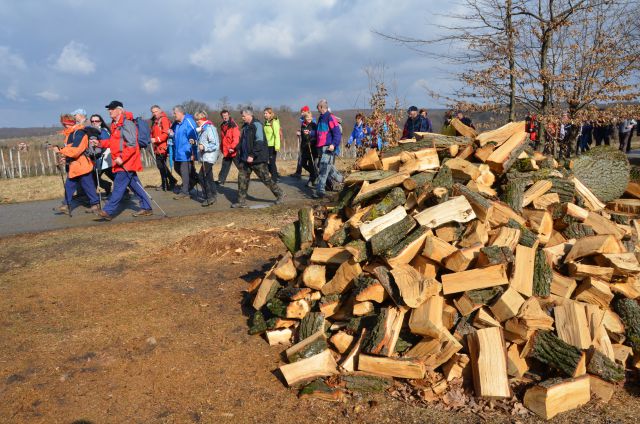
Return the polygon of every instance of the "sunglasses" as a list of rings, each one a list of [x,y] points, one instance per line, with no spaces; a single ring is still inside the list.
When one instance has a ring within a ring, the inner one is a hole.
[[[94,123],[101,123],[101,121],[99,120],[92,120],[89,122]]]

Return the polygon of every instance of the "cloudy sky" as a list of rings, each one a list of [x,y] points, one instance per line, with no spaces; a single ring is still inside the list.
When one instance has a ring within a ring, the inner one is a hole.
[[[210,0],[99,2],[88,0],[0,0],[0,112],[0,127],[48,126],[57,123],[58,114],[82,107],[89,111],[102,113],[109,100],[118,99],[136,114],[148,115],[149,106],[156,103],[167,109],[187,99],[196,99],[216,106],[225,95],[232,105],[251,103],[260,106],[288,105],[295,109],[304,104],[314,105],[319,98],[326,97],[334,109],[361,108],[366,105],[368,81],[363,69],[368,66],[385,63],[387,81],[396,81],[398,97],[408,104],[432,107],[440,106],[422,89],[425,84],[444,91],[451,87],[445,67],[436,61],[394,44],[374,34],[372,30],[424,37],[437,32],[435,25],[442,19],[433,14],[452,12],[434,0],[318,0],[314,1],[276,0],[272,1],[250,0],[242,2]]]

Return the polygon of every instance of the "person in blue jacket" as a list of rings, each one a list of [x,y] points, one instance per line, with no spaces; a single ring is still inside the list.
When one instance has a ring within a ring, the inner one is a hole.
[[[367,139],[369,139],[372,132],[372,128],[367,125],[365,119],[364,115],[362,113],[358,113],[355,117],[356,121],[350,137],[347,142],[347,148],[351,148],[352,144],[356,147],[357,157],[361,157],[364,153],[365,146]]]
[[[192,115],[186,114],[183,106],[179,105],[173,108],[173,112],[176,122],[175,127],[170,131],[169,135],[173,137],[174,161],[174,168],[181,177],[182,183],[180,193],[173,198],[177,200],[190,198],[189,192],[191,191],[197,182],[197,176],[194,165],[194,161],[197,160],[197,149],[195,141],[198,140],[198,135],[196,130],[197,126]]]

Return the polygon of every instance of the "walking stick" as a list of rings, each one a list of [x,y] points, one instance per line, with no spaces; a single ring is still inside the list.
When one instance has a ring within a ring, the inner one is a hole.
[[[168,216],[166,213],[157,202],[144,188],[138,179],[136,182],[140,188],[149,198],[158,208],[162,213],[164,218]],[[122,165],[120,165],[125,172],[126,172],[128,177],[129,177],[129,186],[133,180],[133,177],[131,173],[127,170],[123,163]]]
[[[70,218],[72,217],[71,206],[70,202],[67,201],[67,191],[64,177],[64,173],[62,169],[62,166],[60,162],[60,155],[58,152],[58,163],[56,164],[56,168],[58,169],[61,179],[63,187],[64,195],[64,201],[67,206],[68,210],[68,214]],[[47,145],[51,147],[52,146],[51,144],[47,142]],[[59,146],[54,146],[59,148],[60,150]]]

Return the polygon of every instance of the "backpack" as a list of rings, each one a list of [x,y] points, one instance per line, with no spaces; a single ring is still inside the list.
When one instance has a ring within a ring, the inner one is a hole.
[[[138,144],[141,149],[145,149],[151,142],[151,130],[149,125],[147,121],[141,117],[134,118],[134,121],[138,130]]]

